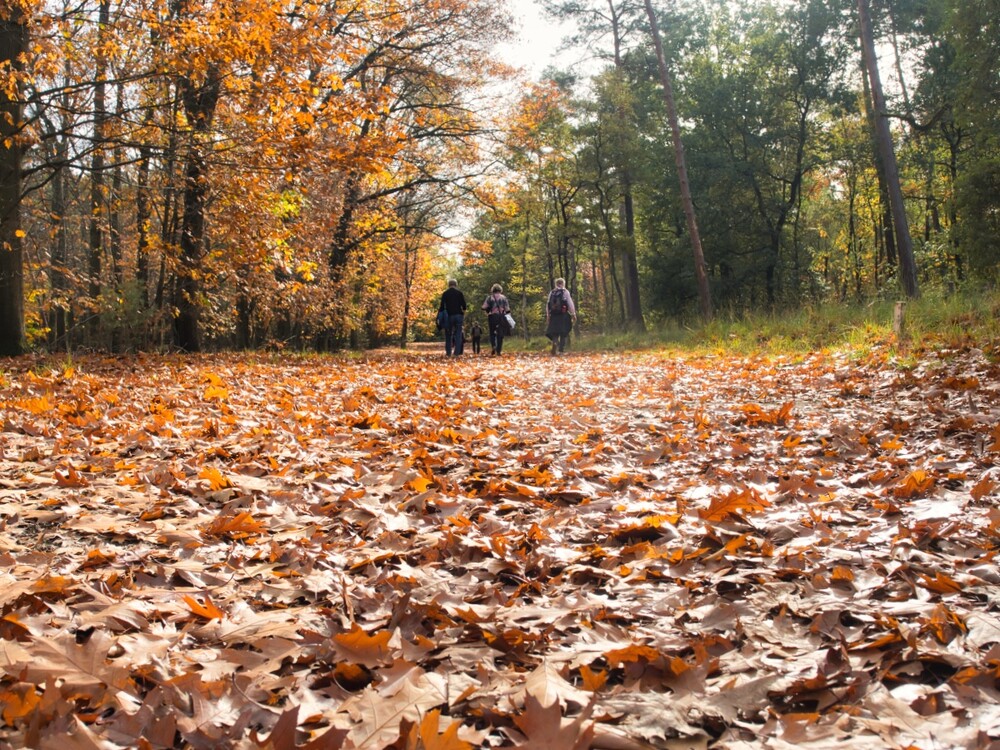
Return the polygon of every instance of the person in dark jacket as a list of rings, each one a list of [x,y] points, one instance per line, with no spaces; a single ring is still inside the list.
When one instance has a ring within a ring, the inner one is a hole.
[[[447,315],[447,323],[445,329],[445,338],[446,356],[459,355],[463,354],[464,344],[463,330],[464,324],[464,317],[467,307],[466,300],[463,293],[457,287],[456,279],[449,279],[447,288],[441,297],[439,311],[445,311]]]
[[[481,350],[481,346],[482,328],[477,321],[472,324],[470,331],[471,340],[474,354],[479,354]]]
[[[501,284],[493,284],[490,295],[486,298],[481,308],[487,313],[492,355],[496,356],[502,354],[503,339],[511,332],[506,316],[510,311],[509,302],[502,292]]]
[[[554,287],[549,294],[546,306],[546,335],[552,342],[551,351],[553,355],[564,353],[569,336],[576,319],[576,309],[569,290],[565,288],[565,280],[561,278],[556,278]]]

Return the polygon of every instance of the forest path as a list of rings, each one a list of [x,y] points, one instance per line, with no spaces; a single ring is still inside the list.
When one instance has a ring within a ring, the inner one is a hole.
[[[561,747],[841,747],[846,738],[857,747],[984,747],[1000,738],[996,667],[1000,660],[996,554],[1000,541],[1000,379],[997,366],[973,351],[927,358],[908,372],[821,353],[796,359],[612,354],[469,356],[447,359],[440,350],[325,357],[242,356],[79,358],[72,367],[9,360],[0,378],[4,422],[0,460],[0,650],[1,744],[35,746],[68,736],[134,746],[142,735],[155,746],[247,747],[255,730],[283,749],[325,733],[330,747],[430,747],[557,744]]]

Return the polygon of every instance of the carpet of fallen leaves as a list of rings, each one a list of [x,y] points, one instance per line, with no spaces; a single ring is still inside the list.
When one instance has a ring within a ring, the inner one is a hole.
[[[0,376],[0,748],[346,748],[452,750],[474,747],[634,750],[652,748],[990,748],[1000,742],[1000,493],[1000,367],[970,350],[927,356],[909,370],[822,353],[795,360],[717,356],[589,355],[445,359],[440,353],[336,358],[152,357],[6,361]]]

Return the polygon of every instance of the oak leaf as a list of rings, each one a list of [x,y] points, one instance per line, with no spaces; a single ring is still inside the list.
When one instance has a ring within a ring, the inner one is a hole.
[[[699,516],[705,520],[712,522],[722,521],[731,516],[737,516],[743,512],[760,512],[769,507],[770,503],[755,489],[751,487],[745,487],[744,489],[732,491],[723,496],[718,496],[713,499],[707,509],[699,512]]]
[[[346,660],[369,667],[375,667],[392,661],[392,649],[390,642],[394,634],[386,630],[379,631],[371,636],[356,624],[349,632],[335,634],[332,639],[336,650],[339,656]]]
[[[594,724],[589,720],[594,706],[589,703],[585,710],[572,720],[563,720],[563,709],[557,701],[546,707],[533,696],[527,695],[523,712],[514,716],[514,722],[525,736],[525,741],[515,743],[515,747],[536,749],[541,748],[548,750],[587,750],[591,747],[594,737]]]
[[[206,620],[222,619],[226,614],[221,610],[206,595],[204,603],[201,602],[189,595],[184,595],[183,600],[188,606],[192,613]]]
[[[440,718],[441,714],[439,709],[435,709],[427,713],[419,725],[419,736],[424,750],[473,750],[471,743],[461,740],[457,735],[462,725],[461,721],[452,721],[442,733],[440,729]]]
[[[2,717],[8,726],[16,726],[18,722],[31,714],[41,703],[42,696],[38,694],[35,684],[25,683],[17,683],[4,690],[0,690],[0,706],[2,706]]]

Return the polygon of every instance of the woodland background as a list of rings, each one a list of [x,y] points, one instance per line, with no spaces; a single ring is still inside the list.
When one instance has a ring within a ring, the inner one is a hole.
[[[711,298],[707,311],[699,293],[648,15],[634,0],[551,2],[546,7],[578,32],[567,42],[592,54],[585,73],[553,69],[540,81],[527,81],[497,59],[496,44],[510,36],[510,19],[501,5],[477,0],[342,3],[313,0],[8,0],[0,11],[0,350],[11,355],[29,348],[129,350],[282,347],[330,349],[406,342],[431,333],[430,309],[447,275],[456,275],[473,301],[499,280],[513,299],[524,336],[538,334],[544,292],[562,274],[582,304],[582,331],[632,331],[689,321],[699,313],[786,312],[829,302],[867,302],[899,294],[901,257],[914,256],[915,276],[905,292],[991,284],[997,273],[1000,157],[1000,7],[987,0],[850,0],[679,2],[655,10],[673,90]],[[879,107],[860,55],[859,18],[870,17],[886,101]],[[890,124],[898,178],[875,148],[875,125]],[[908,249],[890,212],[893,187],[903,196]]]

